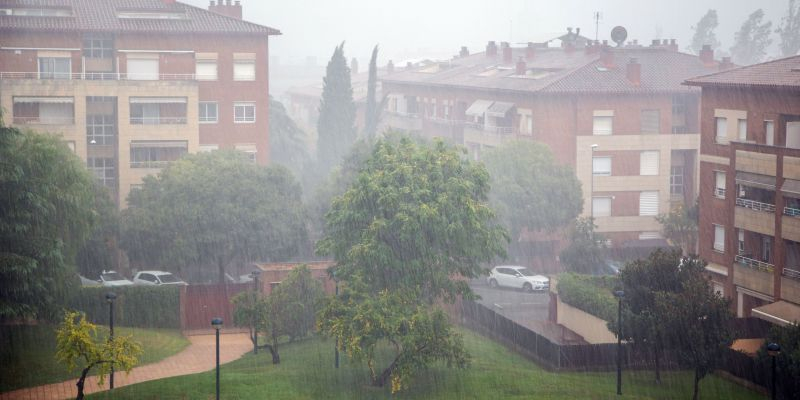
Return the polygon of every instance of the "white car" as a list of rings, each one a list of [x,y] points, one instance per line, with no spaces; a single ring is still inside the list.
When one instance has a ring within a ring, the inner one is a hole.
[[[133,282],[125,278],[117,272],[113,271],[105,271],[104,269],[100,276],[99,282],[102,286],[107,287],[112,287],[133,285]]]
[[[549,278],[542,275],[535,275],[525,267],[521,266],[496,266],[491,271],[487,279],[490,286],[495,288],[499,286],[517,288],[522,289],[526,291],[545,290],[549,289]]]
[[[169,272],[161,271],[139,271],[134,277],[133,282],[138,285],[189,285]]]

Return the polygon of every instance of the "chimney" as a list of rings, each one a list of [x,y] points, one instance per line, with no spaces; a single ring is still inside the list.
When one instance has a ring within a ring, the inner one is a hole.
[[[394,72],[394,64],[392,60],[389,60],[386,67],[387,74],[390,74]]]
[[[730,69],[734,67],[733,63],[731,61],[731,57],[723,57],[722,60],[719,65],[719,70],[722,71]]]
[[[667,39],[663,39],[662,41],[662,45],[664,46],[668,46],[669,45],[669,41]]]
[[[660,41],[657,39],[653,39],[651,45],[651,47],[658,47],[660,45]]]
[[[493,57],[497,55],[497,46],[495,41],[489,41],[486,47],[486,56],[489,57]]]
[[[467,47],[466,46],[462,46],[460,51],[459,53],[459,57],[465,57],[469,56],[469,52]]]
[[[596,53],[598,46],[595,45],[594,41],[588,40],[584,49],[586,55],[590,55]]]
[[[512,63],[512,50],[509,43],[507,42],[503,42],[501,43],[503,58],[503,63],[508,64]]]
[[[211,0],[208,10],[212,12],[230,17],[241,20],[242,18],[242,7],[240,1],[238,0],[233,4],[232,4],[231,0],[225,0],[225,4],[223,4],[223,0],[218,0],[215,5],[215,0]],[[162,0],[168,2],[172,0]]]
[[[713,65],[714,61],[714,52],[710,45],[703,45],[699,55],[700,60],[702,61],[704,65],[709,66]]]
[[[670,39],[669,49],[672,51],[677,52],[679,49],[677,44],[676,39]]]
[[[408,61],[406,65],[406,70],[411,70],[413,67],[413,65],[411,61]]]
[[[535,54],[535,43],[531,42],[528,42],[526,50],[526,54],[525,57],[527,60],[531,60],[534,58]]]
[[[520,56],[516,64],[516,75],[526,75],[527,66],[524,58]]]
[[[359,65],[358,60],[354,57],[353,57],[350,64],[351,74],[355,75],[359,73]]]
[[[615,68],[614,59],[614,54],[612,49],[605,43],[600,50],[601,54],[600,59],[602,66],[606,68]]]
[[[628,80],[636,86],[639,86],[641,83],[641,64],[639,64],[637,58],[631,58],[628,63],[626,67],[626,75]]]

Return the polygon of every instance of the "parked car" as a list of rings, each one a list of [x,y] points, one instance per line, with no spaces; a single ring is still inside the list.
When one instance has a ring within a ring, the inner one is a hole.
[[[171,273],[163,271],[140,271],[134,276],[133,283],[139,285],[188,285],[188,284]]]
[[[117,272],[113,271],[104,271],[100,275],[100,279],[97,281],[103,286],[108,287],[112,287],[133,285],[132,281],[125,278]]]
[[[82,287],[98,287],[102,285],[96,280],[94,280],[90,279],[78,274],[79,279]]]
[[[491,271],[487,279],[490,286],[495,288],[499,286],[507,287],[518,288],[528,291],[543,290],[549,289],[549,280],[546,276],[533,274],[530,270],[522,266],[496,266]]]

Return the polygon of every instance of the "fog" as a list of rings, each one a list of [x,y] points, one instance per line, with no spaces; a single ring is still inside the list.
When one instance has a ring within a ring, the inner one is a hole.
[[[689,44],[693,32],[691,28],[709,9],[717,9],[720,25],[715,31],[724,51],[731,47],[736,32],[749,14],[759,7],[765,11],[765,20],[770,20],[776,28],[787,7],[786,0],[763,0],[756,2],[748,0],[676,0],[661,2],[621,0],[582,1],[568,0],[553,2],[534,0],[447,0],[441,1],[419,0],[389,1],[357,0],[337,1],[303,0],[284,2],[242,0],[244,19],[280,29],[284,35],[270,39],[270,52],[273,62],[282,65],[305,65],[308,57],[315,57],[317,65],[324,66],[336,45],[344,39],[348,58],[357,57],[365,67],[372,48],[376,43],[381,45],[380,64],[392,59],[396,63],[415,58],[448,58],[456,53],[461,46],[468,46],[471,52],[482,51],[488,40],[519,42],[550,40],[564,33],[567,27],[580,27],[583,35],[595,38],[594,11],[601,12],[598,39],[608,39],[610,29],[617,25],[625,26],[629,33],[628,38],[647,43],[652,39],[677,39],[682,51]],[[207,8],[208,0],[188,0],[190,4]],[[777,40],[773,40],[770,57],[777,53]]]

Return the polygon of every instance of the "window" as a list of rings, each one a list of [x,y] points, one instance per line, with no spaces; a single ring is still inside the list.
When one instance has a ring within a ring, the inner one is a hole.
[[[159,60],[156,56],[151,58],[128,58],[127,63],[127,79],[132,80],[159,80]]]
[[[772,238],[769,236],[762,236],[762,248],[761,261],[768,263],[771,263]]]
[[[255,102],[238,102],[234,104],[234,123],[251,123],[255,122]]]
[[[250,60],[246,61],[238,60],[234,62],[234,81],[254,81],[256,76],[255,69],[255,62]]]
[[[39,69],[39,79],[71,79],[71,58],[61,57],[41,57],[38,59]]]
[[[613,111],[595,111],[593,118],[593,135],[611,135],[613,130]]]
[[[219,146],[216,144],[200,144],[198,148],[198,152],[201,153],[205,153],[215,151],[219,149]]]
[[[131,97],[129,101],[130,103],[130,124],[136,125],[183,124],[187,124],[187,99],[184,97]]]
[[[774,121],[768,120],[764,122],[764,127],[766,138],[766,144],[771,146],[774,145]]]
[[[112,158],[95,158],[89,157],[87,160],[87,167],[94,175],[97,182],[103,186],[111,188],[115,187],[115,160]]]
[[[744,230],[740,229],[738,231],[738,243],[737,254],[740,255],[744,255],[745,253],[745,234]]]
[[[660,133],[660,110],[641,110],[640,117],[640,128],[642,134],[656,134]]]
[[[218,76],[217,67],[217,60],[196,60],[196,80],[206,80],[213,81],[217,80]]]
[[[639,233],[639,240],[644,240],[661,239],[662,237],[661,233],[657,231],[644,231]]]
[[[113,39],[105,37],[92,36],[83,37],[83,56],[87,58],[113,58]]]
[[[639,216],[657,216],[659,212],[659,203],[658,205],[659,198],[657,191],[644,191],[640,192],[639,211]]]
[[[684,166],[672,166],[670,170],[670,195],[683,195],[684,191]]]
[[[726,176],[725,172],[715,171],[714,173],[715,179],[715,183],[714,196],[721,199],[725,199],[726,187]]]
[[[737,131],[738,133],[738,140],[741,141],[746,141],[747,139],[747,120],[745,119],[738,119]]]
[[[235,149],[244,153],[251,162],[255,163],[256,159],[257,149],[255,144],[236,144]]]
[[[714,224],[714,236],[713,249],[719,252],[724,252],[725,246],[725,231],[724,226]]]
[[[110,145],[114,143],[115,129],[115,120],[114,115],[91,115],[87,114],[86,119],[87,142],[92,145]]]
[[[796,121],[786,122],[786,145],[785,147],[789,148],[800,149],[800,122]]]
[[[130,146],[130,168],[161,168],[166,166],[171,162],[180,159],[187,151],[188,145],[186,141],[132,141]]]
[[[659,175],[659,151],[644,151],[640,153],[640,175],[645,176],[652,176]]]
[[[686,96],[676,96],[672,98],[672,128],[671,130],[673,134],[683,134],[688,132],[687,124],[687,117],[686,117],[688,106],[688,102]]]
[[[611,157],[593,157],[593,175],[602,176],[611,176]]]
[[[214,123],[218,122],[218,106],[217,102],[199,102],[199,123]]]
[[[12,112],[14,124],[40,124],[63,125],[70,125],[74,124],[74,99],[71,97],[15,97],[13,99],[13,107]]]
[[[727,118],[723,117],[715,117],[716,131],[716,143],[727,143]]]
[[[611,197],[592,197],[592,217],[604,217],[611,216]]]

